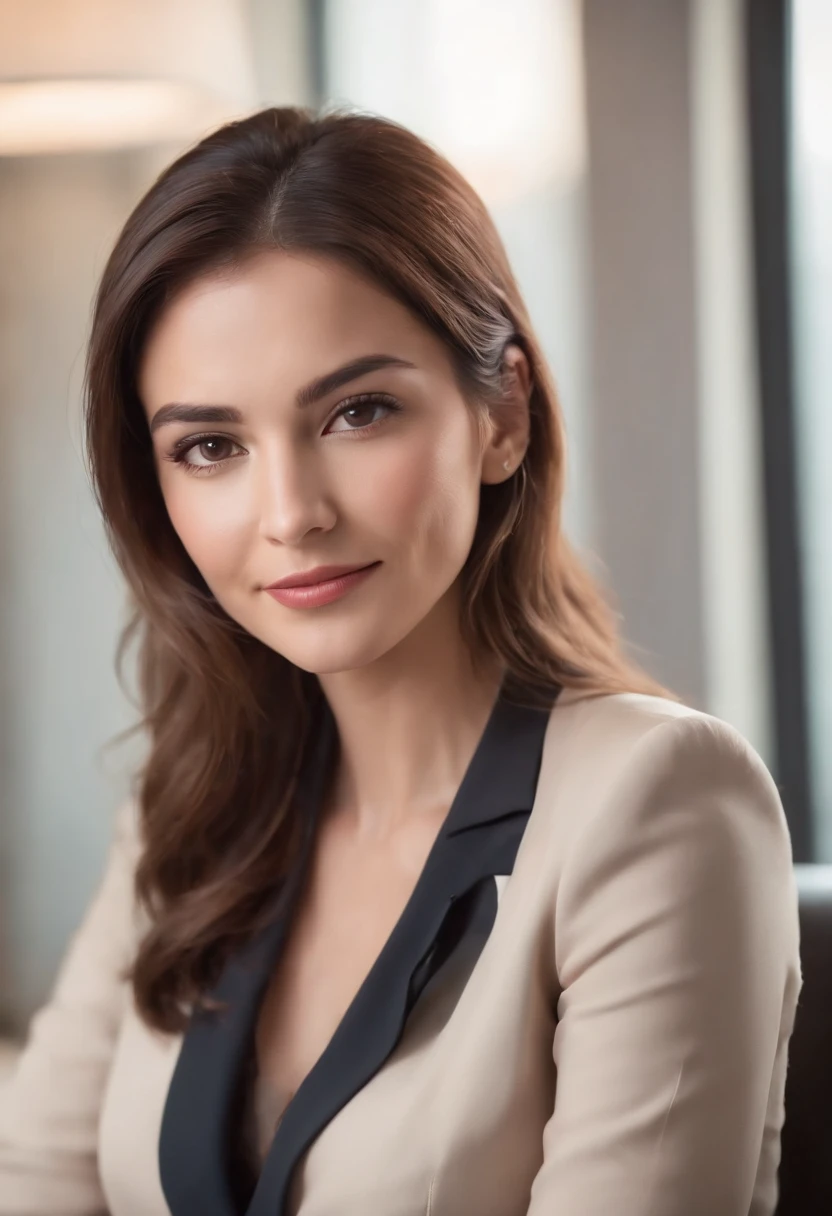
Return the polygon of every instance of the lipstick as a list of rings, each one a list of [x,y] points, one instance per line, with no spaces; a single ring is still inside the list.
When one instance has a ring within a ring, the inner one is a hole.
[[[290,607],[307,608],[323,606],[337,600],[365,580],[382,563],[376,562],[364,567],[321,567],[281,580],[264,588],[277,602]]]

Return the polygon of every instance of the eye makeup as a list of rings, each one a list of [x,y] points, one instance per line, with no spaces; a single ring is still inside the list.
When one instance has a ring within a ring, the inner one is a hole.
[[[402,405],[388,394],[369,392],[352,397],[340,405],[322,434],[330,434],[362,436],[377,429],[385,423],[390,415],[401,411]],[[230,445],[239,449],[241,455],[245,451],[237,441],[229,436],[213,432],[206,432],[200,434],[183,436],[172,445],[163,458],[198,476],[210,475],[237,459],[237,455],[228,455],[202,464],[189,459],[190,453],[204,448],[210,444]],[[332,423],[355,412],[373,411],[380,408],[386,411],[384,416],[365,425],[349,426],[336,431],[332,429]]]

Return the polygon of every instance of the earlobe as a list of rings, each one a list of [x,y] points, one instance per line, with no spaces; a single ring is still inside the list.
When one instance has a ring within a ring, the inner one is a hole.
[[[525,452],[525,444],[515,451],[515,444],[510,436],[495,443],[491,450],[487,452],[483,461],[481,479],[482,484],[496,484],[507,480],[516,473],[522,463]],[[506,454],[510,443],[512,449]]]
[[[492,454],[492,460],[483,462],[481,484],[497,484],[508,481],[519,472],[522,465],[523,455],[507,457],[500,460],[500,453],[496,452]]]

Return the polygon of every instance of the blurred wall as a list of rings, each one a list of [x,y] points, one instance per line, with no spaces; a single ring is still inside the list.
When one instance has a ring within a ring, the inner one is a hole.
[[[761,472],[751,281],[746,118],[744,107],[743,0],[584,0],[584,35],[588,141],[589,356],[588,427],[596,544],[633,653],[655,675],[693,704],[730,721],[773,763]]]
[[[704,664],[697,464],[697,391],[690,100],[690,24],[687,4],[652,0],[630,0],[624,5],[604,0],[587,0],[584,15],[589,143],[589,194],[592,421],[598,547],[623,614],[626,632],[637,654],[661,680],[698,705],[705,704]]]
[[[0,806],[2,810],[4,985],[6,1013],[19,1021],[44,994],[64,946],[68,927],[76,921],[101,865],[113,804],[124,794],[124,775],[108,772],[97,756],[100,745],[131,719],[114,677],[112,660],[123,600],[88,487],[80,451],[79,390],[91,294],[108,247],[137,193],[133,157],[110,155],[11,159],[0,163],[0,475],[2,514],[0,646],[2,665]]]

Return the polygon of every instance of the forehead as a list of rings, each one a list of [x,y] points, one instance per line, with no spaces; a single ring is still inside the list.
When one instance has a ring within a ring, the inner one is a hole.
[[[360,272],[335,260],[268,250],[232,270],[207,274],[186,286],[166,305],[147,337],[139,369],[139,392],[146,404],[159,404],[162,397],[222,392],[227,382],[229,391],[244,391],[243,381],[281,383],[290,389],[352,357],[377,351],[402,356],[421,366],[450,367],[441,342],[409,309]]]

